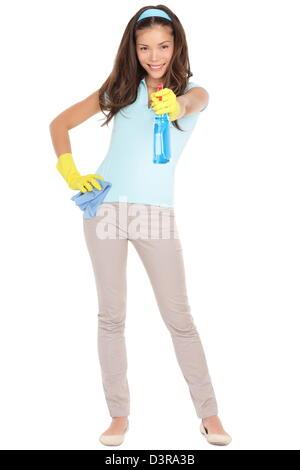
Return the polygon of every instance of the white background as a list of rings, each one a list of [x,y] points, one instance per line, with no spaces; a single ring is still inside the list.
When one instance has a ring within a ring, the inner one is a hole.
[[[128,359],[128,376],[131,398],[130,429],[120,449],[299,449],[299,268],[299,97],[299,29],[298,2],[289,0],[210,1],[170,1],[166,4],[179,18],[186,32],[193,80],[206,88],[210,96],[209,106],[203,112],[177,166],[175,194],[175,204],[185,263],[189,304],[205,350],[223,427],[234,438],[229,446],[220,447],[209,445],[199,431],[200,420],[196,415],[187,385],[176,361],[171,338],[161,318],[149,279],[134,247],[129,243],[127,275],[128,293],[126,336]],[[7,1],[1,11],[1,180],[2,186],[1,259],[2,274],[0,342],[1,365],[0,440],[2,449],[109,449],[98,442],[98,437],[111,423],[103,392],[97,353],[97,299],[94,277],[82,230],[82,214],[70,199],[74,195],[56,169],[56,156],[51,142],[49,123],[62,111],[98,89],[111,72],[119,44],[127,23],[145,2],[53,1],[28,1]],[[69,132],[74,159],[82,174],[94,172],[106,154],[112,126],[100,128],[104,115],[97,114]]]

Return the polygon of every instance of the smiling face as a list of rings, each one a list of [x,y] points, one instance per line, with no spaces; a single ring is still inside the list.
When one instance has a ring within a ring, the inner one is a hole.
[[[154,27],[136,31],[136,50],[138,59],[142,67],[146,70],[149,84],[152,86],[156,86],[164,76],[173,54],[174,46],[174,42],[171,28],[167,26],[157,25]],[[161,68],[150,67],[157,65]]]

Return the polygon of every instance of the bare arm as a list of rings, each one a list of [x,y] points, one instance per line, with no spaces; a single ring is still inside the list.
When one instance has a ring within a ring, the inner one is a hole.
[[[92,116],[101,111],[98,99],[98,90],[97,90],[85,99],[73,105],[62,112],[51,122],[49,127],[52,141],[57,157],[65,153],[72,153],[69,135],[68,131],[85,121]]]
[[[177,101],[178,101],[181,107],[181,114],[179,118],[194,114],[205,109],[208,104],[209,98],[208,92],[202,87],[194,87],[189,90],[183,95],[177,97]]]

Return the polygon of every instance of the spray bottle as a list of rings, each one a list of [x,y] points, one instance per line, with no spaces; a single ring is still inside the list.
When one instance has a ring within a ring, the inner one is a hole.
[[[153,133],[154,137],[153,158],[153,163],[163,164],[169,162],[171,158],[170,145],[170,123],[168,114],[166,113],[160,115],[155,114],[154,120]],[[157,91],[163,89],[163,84],[159,82],[158,86]],[[159,100],[162,101],[162,96],[159,96]]]

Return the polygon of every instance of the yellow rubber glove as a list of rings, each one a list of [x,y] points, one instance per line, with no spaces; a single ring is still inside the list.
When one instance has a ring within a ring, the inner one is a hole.
[[[79,190],[83,193],[94,190],[93,186],[100,190],[103,189],[99,183],[95,178],[104,179],[103,177],[97,174],[90,174],[85,176],[81,176],[76,167],[71,153],[66,153],[59,156],[57,162],[56,167],[68,184],[70,188],[75,190]]]
[[[173,121],[177,119],[181,112],[181,108],[179,102],[178,103],[175,93],[171,89],[167,88],[162,88],[164,89],[151,93],[150,97],[152,102],[151,104],[153,109],[157,114],[161,114],[168,113],[170,121]],[[162,100],[159,100],[159,96],[162,96]]]

